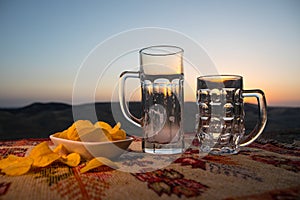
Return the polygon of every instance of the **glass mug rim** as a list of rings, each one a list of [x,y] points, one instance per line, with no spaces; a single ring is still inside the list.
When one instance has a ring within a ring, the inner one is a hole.
[[[172,45],[154,45],[156,46],[152,46],[146,47],[140,50],[139,52],[141,55],[154,56],[167,56],[179,54],[184,52],[184,50],[180,47]]]
[[[225,81],[228,80],[241,80],[244,78],[240,75],[226,74],[223,74],[219,75],[205,75],[197,77],[197,80],[206,80],[213,81],[214,79],[219,80]]]

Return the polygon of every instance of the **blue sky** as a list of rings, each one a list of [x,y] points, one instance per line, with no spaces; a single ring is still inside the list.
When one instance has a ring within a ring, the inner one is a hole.
[[[300,56],[300,0],[259,0],[245,1],[241,0],[209,1],[193,0],[185,1],[168,0],[160,1],[75,1],[42,1],[0,0],[0,11],[0,107],[8,107],[23,106],[33,102],[47,102],[54,101],[72,103],[73,84],[79,67],[93,48],[111,36],[130,29],[148,27],[158,27],[170,29],[186,34],[204,47],[220,73],[240,74],[244,76],[245,88],[260,88],[265,91],[269,105],[292,106],[300,106]]]

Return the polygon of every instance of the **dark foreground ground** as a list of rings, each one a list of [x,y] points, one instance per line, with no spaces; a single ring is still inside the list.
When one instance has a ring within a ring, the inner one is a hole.
[[[80,105],[72,107],[71,105],[60,103],[35,103],[28,106],[20,108],[4,108],[0,109],[0,140],[18,139],[27,138],[46,138],[51,134],[65,129],[71,125],[74,121],[72,109],[75,111],[75,119],[88,119],[92,121],[100,120],[105,121],[113,125],[118,121],[122,121],[122,127],[129,133],[133,133],[135,136],[141,134],[141,129],[127,123],[120,111],[118,103],[101,103]],[[265,130],[259,139],[261,140],[270,139],[281,142],[292,143],[295,141],[300,141],[300,108],[278,107],[268,107],[268,122]],[[193,103],[189,103],[185,105],[185,124],[187,124],[186,130],[190,132],[194,131],[194,118],[197,109]],[[256,121],[257,109],[255,105],[245,104],[246,120],[246,128],[250,129],[255,126]],[[137,116],[139,116],[141,111],[141,107],[139,103],[130,103],[130,111]]]

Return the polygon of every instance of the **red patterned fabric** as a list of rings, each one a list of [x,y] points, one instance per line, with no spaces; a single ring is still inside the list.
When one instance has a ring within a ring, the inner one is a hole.
[[[31,199],[83,199],[151,199],[266,199],[300,199],[300,148],[273,143],[255,143],[248,147],[243,148],[238,155],[226,156],[215,156],[209,155],[201,157],[197,149],[196,141],[184,154],[165,167],[151,171],[157,163],[169,162],[168,156],[157,156],[150,159],[143,156],[132,158],[126,154],[119,162],[123,165],[132,168],[137,167],[141,170],[137,173],[129,173],[112,169],[106,166],[102,166],[82,175],[79,170],[84,166],[84,162],[77,167],[71,168],[58,162],[43,168],[35,168],[25,175],[13,177],[0,174],[0,199],[20,199],[24,200]],[[10,154],[21,156],[26,156],[34,146],[43,141],[48,141],[49,145],[53,145],[48,139],[27,139],[15,141],[0,141],[0,157],[3,158]],[[140,151],[140,141],[136,140],[129,148],[131,152]]]

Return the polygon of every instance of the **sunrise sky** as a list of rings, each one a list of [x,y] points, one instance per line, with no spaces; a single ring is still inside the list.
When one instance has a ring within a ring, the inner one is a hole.
[[[15,107],[24,106],[34,102],[61,102],[72,103],[72,94],[76,76],[81,65],[95,47],[107,39],[124,31],[146,27],[155,27],[177,31],[191,38],[203,47],[214,63],[218,72],[222,74],[238,74],[243,76],[245,89],[260,88],[266,93],[268,105],[276,106],[300,106],[300,0],[212,0],[208,1],[196,0],[181,1],[177,0],[149,1],[138,0],[116,1],[74,1],[64,0],[42,1],[0,0],[0,107]],[[107,101],[110,97],[112,89],[109,84],[99,85],[101,92],[97,97],[97,101]],[[123,70],[116,68],[110,75],[106,74],[106,80],[115,80]],[[83,104],[85,94],[83,90],[81,99]],[[131,42],[125,40],[121,45]]]

